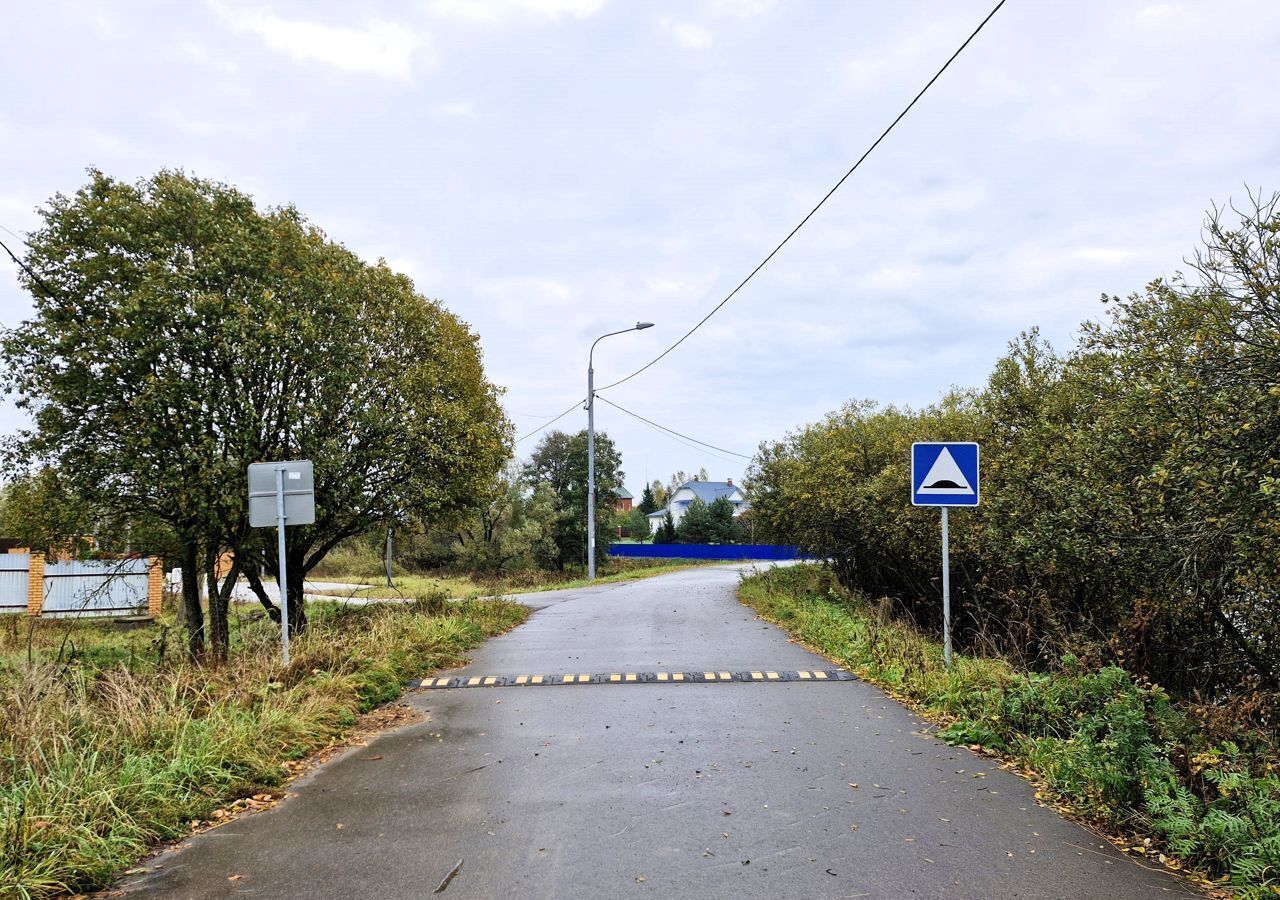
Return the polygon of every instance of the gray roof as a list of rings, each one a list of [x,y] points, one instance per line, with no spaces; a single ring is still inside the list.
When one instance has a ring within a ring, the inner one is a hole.
[[[701,481],[687,481],[681,488],[688,488],[705,503],[709,504],[721,497],[727,497],[736,491],[740,490],[740,486],[731,484],[727,482]]]

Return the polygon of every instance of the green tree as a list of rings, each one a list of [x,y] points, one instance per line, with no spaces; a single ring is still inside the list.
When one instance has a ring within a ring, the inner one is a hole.
[[[14,458],[56,464],[78,496],[118,517],[167,527],[180,551],[190,653],[202,655],[206,632],[198,596],[198,572],[223,549],[235,552],[236,565],[210,597],[210,637],[219,656],[228,648],[227,601],[237,575],[277,568],[267,537],[248,529],[244,470],[251,461],[310,458],[316,468],[317,522],[288,531],[290,615],[296,629],[305,626],[302,579],[339,541],[383,524],[447,514],[469,505],[506,456],[510,430],[482,369],[475,335],[438,304],[418,296],[408,278],[363,262],[311,225],[292,207],[259,212],[249,197],[225,185],[167,171],[131,186],[93,171],[89,183],[72,197],[57,195],[42,211],[43,225],[29,237],[26,263],[40,281],[23,276],[35,306],[36,317],[3,334],[6,384],[32,412],[36,427],[10,447]]]
[[[535,484],[547,484],[556,495],[563,515],[556,529],[556,544],[558,548],[557,569],[570,564],[585,565],[587,541],[585,524],[587,517],[587,434],[585,430],[571,435],[556,430],[545,435],[533,452],[525,468],[526,477]],[[596,507],[596,537],[597,565],[606,558],[610,539],[610,524],[616,502],[616,491],[623,481],[620,455],[606,434],[598,432],[595,437]]]
[[[85,539],[97,530],[94,512],[83,500],[72,493],[55,468],[46,468],[17,479],[0,490],[0,536],[16,539],[24,546],[48,554],[65,551],[76,557],[89,552],[92,544]]]
[[[686,508],[676,531],[676,542],[681,543],[710,543],[712,527],[708,506],[701,498],[695,497]]]
[[[653,543],[658,544],[673,544],[678,542],[677,532],[677,528],[670,510],[668,510],[665,515],[662,523],[657,530],[653,539]]]
[[[651,537],[648,516],[639,508],[633,508],[627,516],[626,527],[631,537],[639,541],[649,541]]]
[[[490,500],[467,516],[452,533],[455,541],[454,564],[472,572],[523,571],[549,567],[555,564],[557,553],[555,538],[563,518],[558,499],[548,484],[540,484],[530,490],[519,467],[511,466],[498,480]]]
[[[671,494],[660,480],[654,479],[649,486],[650,487],[655,505],[654,512],[667,506]]]
[[[652,485],[646,484],[642,493],[642,497],[638,506],[639,511],[646,516],[656,511],[659,507]]]
[[[909,506],[907,489],[910,443],[919,440],[978,440],[983,446],[983,506],[951,516],[953,606],[958,639],[974,647],[996,647],[1030,665],[1051,665],[1068,648],[1084,658],[1118,660],[1187,696],[1214,697],[1245,686],[1279,689],[1280,623],[1275,616],[1280,570],[1280,291],[1280,196],[1253,196],[1245,207],[1210,211],[1204,247],[1192,259],[1197,278],[1158,279],[1126,297],[1106,297],[1107,313],[1100,322],[1086,323],[1072,352],[1059,356],[1032,331],[1012,343],[981,390],[952,393],[919,412],[858,402],[759,450],[748,477],[758,528],[831,559],[841,582],[867,594],[894,596],[897,609],[928,628],[938,627],[937,514]]]

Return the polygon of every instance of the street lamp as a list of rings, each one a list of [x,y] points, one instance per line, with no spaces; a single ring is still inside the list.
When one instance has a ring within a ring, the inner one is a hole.
[[[593,581],[596,577],[596,562],[595,551],[596,539],[595,506],[596,488],[594,452],[594,384],[593,355],[596,344],[606,337],[653,327],[653,322],[637,322],[634,327],[601,335],[592,344],[589,352],[587,409],[588,413],[588,505],[587,513],[588,561],[588,579]]]

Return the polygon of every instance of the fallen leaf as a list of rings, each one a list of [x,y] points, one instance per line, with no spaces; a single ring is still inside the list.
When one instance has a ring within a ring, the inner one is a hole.
[[[366,757],[367,761],[378,761],[383,759],[383,755],[374,755],[376,756]]]
[[[237,881],[243,879],[244,876],[240,874],[236,874],[227,877],[229,881]]]

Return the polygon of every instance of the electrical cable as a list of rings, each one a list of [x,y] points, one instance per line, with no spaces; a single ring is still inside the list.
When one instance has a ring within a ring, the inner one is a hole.
[[[46,285],[44,281],[19,258],[13,252],[3,241],[0,241],[0,245],[13,261],[17,265],[52,299],[57,300],[61,299],[53,290]]]
[[[822,198],[783,239],[735,288],[688,331],[656,357],[645,365],[621,379],[596,390],[601,391],[613,388],[637,376],[658,362],[679,346],[731,300],[794,236],[860,166],[863,162],[890,133],[974,39],[1008,0],[999,0],[968,37],[880,135]]]
[[[604,397],[597,397],[602,401],[627,414],[655,428],[668,434],[716,451],[744,459],[751,460],[753,457],[701,441],[657,423],[638,414],[626,409]]]
[[[517,444],[545,429],[577,408],[586,400],[575,401],[576,402],[564,411],[547,422],[541,425],[529,432],[515,439],[514,443]]]

